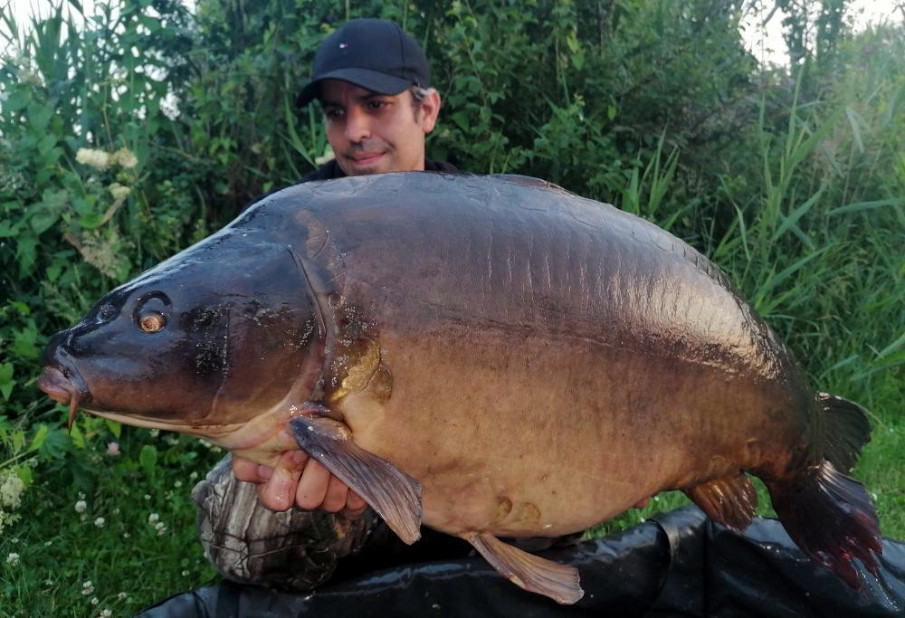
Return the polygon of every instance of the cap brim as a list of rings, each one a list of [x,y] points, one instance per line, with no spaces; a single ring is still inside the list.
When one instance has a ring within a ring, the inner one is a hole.
[[[326,80],[336,80],[345,81],[379,94],[392,95],[398,94],[413,84],[412,81],[367,69],[355,68],[346,68],[333,71],[322,75],[308,83],[297,98],[297,106],[303,106],[319,96],[322,82]]]

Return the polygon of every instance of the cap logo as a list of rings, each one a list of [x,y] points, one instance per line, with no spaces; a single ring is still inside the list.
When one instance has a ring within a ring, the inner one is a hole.
[[[340,49],[346,49],[350,46],[346,43],[340,43],[339,46]]]

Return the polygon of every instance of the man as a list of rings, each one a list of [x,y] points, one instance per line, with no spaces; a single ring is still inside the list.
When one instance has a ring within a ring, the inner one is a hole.
[[[407,553],[403,547],[394,548],[392,536],[360,497],[303,451],[285,452],[276,467],[261,466],[243,458],[232,459],[232,475],[227,457],[192,492],[198,508],[202,543],[214,566],[228,579],[303,590],[329,579],[339,559],[357,552],[366,545],[380,544],[382,557]],[[441,104],[440,95],[430,85],[430,70],[422,48],[395,23],[373,19],[351,20],[325,39],[316,52],[313,76],[298,98],[300,106],[319,99],[325,115],[327,137],[336,158],[303,178],[302,182],[358,175],[410,171],[458,171],[451,165],[425,159],[425,138],[435,127]],[[438,538],[436,544],[421,542],[417,552],[435,551],[449,542]]]

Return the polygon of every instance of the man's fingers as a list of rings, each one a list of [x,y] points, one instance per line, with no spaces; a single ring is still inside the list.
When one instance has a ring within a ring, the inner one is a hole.
[[[363,514],[368,505],[356,492],[350,489],[347,495],[346,504],[342,514],[349,519],[356,519]]]
[[[264,466],[242,457],[234,457],[232,466],[234,475],[238,480],[257,483],[259,498],[264,506],[275,511],[285,511],[294,504],[303,509],[308,510],[320,509],[331,513],[342,512],[345,517],[353,519],[361,516],[367,506],[366,502],[343,482],[333,475],[321,464],[307,455],[304,451],[284,451],[275,467]]]
[[[329,481],[327,491],[321,509],[330,513],[335,513],[341,510],[345,507],[349,490],[345,483],[338,478],[331,475]]]
[[[301,509],[312,510],[319,508],[323,503],[327,492],[331,473],[313,458],[308,460],[295,494],[295,502]]]
[[[263,506],[275,511],[285,511],[293,505],[297,486],[307,463],[314,460],[309,460],[307,454],[301,451],[290,451],[283,454],[269,479],[258,487],[258,493]]]
[[[238,480],[248,482],[261,482],[266,479],[259,478],[259,465],[252,461],[241,457],[233,457],[232,466],[233,474]]]

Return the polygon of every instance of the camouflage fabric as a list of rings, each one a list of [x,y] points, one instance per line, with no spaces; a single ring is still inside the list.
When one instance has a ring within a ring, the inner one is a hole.
[[[359,551],[378,527],[385,526],[372,510],[368,508],[362,518],[351,520],[336,514],[292,508],[284,512],[271,511],[260,504],[255,484],[238,481],[231,472],[231,455],[223,459],[193,490],[193,499],[199,509],[198,522],[200,537],[206,555],[215,568],[228,580],[293,591],[309,590],[327,581],[335,571],[339,560]]]
[[[332,580],[343,579],[400,565],[461,558],[473,553],[471,546],[461,539],[422,527],[420,540],[412,546],[405,545],[369,507],[359,519],[351,520],[339,514],[331,514],[320,511],[304,511],[294,507],[284,512],[273,512],[259,503],[255,484],[239,481],[232,475],[232,458],[229,454],[193,489],[193,499],[199,509],[198,522],[200,537],[206,556],[219,573],[231,581],[293,592],[310,590]],[[580,533],[557,538],[534,538],[506,539],[527,552],[575,544],[582,537]]]

